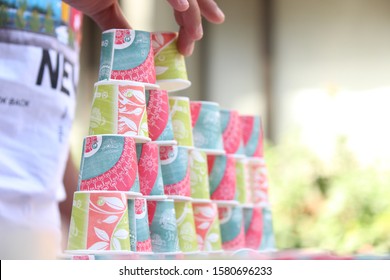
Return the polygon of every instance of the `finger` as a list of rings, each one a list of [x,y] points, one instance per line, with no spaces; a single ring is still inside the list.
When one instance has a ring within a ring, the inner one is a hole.
[[[201,39],[203,35],[203,31],[201,19],[201,13],[197,0],[189,0],[189,8],[184,12],[182,12],[182,22],[181,26],[184,30],[181,32],[186,32],[189,37],[193,40],[197,40]]]
[[[180,27],[178,40],[177,41],[177,46],[178,50],[181,54],[185,56],[189,56],[192,55],[194,48],[195,42],[188,34],[184,29],[184,27]]]
[[[198,3],[201,13],[209,22],[219,24],[217,23],[221,23],[225,20],[225,16],[221,9],[218,6],[214,0],[198,0]]]
[[[189,4],[187,0],[167,0],[174,10],[181,12],[185,11],[189,8]]]

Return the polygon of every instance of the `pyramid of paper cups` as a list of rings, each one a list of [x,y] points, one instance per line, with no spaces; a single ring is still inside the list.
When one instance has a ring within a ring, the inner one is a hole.
[[[99,79],[95,84],[89,126],[89,135],[84,138],[78,186],[74,194],[67,253],[74,255],[92,255],[110,257],[119,256],[129,258],[164,258],[197,255],[205,258],[220,254],[229,255],[240,249],[267,250],[274,249],[271,212],[269,203],[267,173],[263,152],[263,135],[260,116],[244,116],[233,110],[223,110],[217,102],[201,101],[191,101],[187,96],[177,96],[178,92],[191,86],[187,76],[184,58],[176,48],[177,32],[152,32],[124,29],[112,29],[102,33]]]

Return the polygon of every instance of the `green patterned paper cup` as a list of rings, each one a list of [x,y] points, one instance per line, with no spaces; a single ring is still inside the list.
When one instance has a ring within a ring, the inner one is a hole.
[[[170,96],[169,101],[170,111],[174,134],[174,138],[179,146],[194,147],[193,142],[192,125],[190,107],[190,100],[188,97],[178,96]]]
[[[193,210],[191,202],[187,201],[175,201],[174,204],[176,216],[176,219],[178,230],[179,245],[182,252],[192,252],[199,251],[196,233],[195,226]]]
[[[191,197],[195,199],[205,199],[210,200],[209,180],[208,173],[207,156],[206,152],[202,151],[198,149],[194,149],[189,151],[190,173]]]
[[[157,83],[162,89],[169,91],[176,91],[183,90],[190,87],[191,83],[188,79],[184,56],[180,54],[177,48],[177,41],[178,33],[174,32],[152,32],[152,45],[154,52],[154,60]]]
[[[245,158],[236,158],[236,192],[235,197],[237,201],[241,204],[248,204],[246,205],[252,204],[252,197],[250,181],[250,176],[249,171],[248,160]]]
[[[129,223],[127,198],[124,192],[100,192],[76,192],[74,193],[68,241],[68,251],[75,251],[86,250],[92,253],[98,251],[130,251],[130,228]]]
[[[116,134],[128,136],[132,136],[136,141],[141,143],[150,141],[148,130],[147,115],[145,97],[145,88],[143,84],[127,81],[102,81],[95,83],[94,91],[89,128],[89,135],[112,134]]]

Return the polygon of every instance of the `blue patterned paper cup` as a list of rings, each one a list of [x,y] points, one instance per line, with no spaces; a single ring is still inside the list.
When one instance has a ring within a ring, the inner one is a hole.
[[[155,200],[151,200],[147,199],[147,206],[149,225],[153,252],[158,253],[172,253],[180,251],[176,219],[175,213],[174,202],[172,199],[163,200],[159,201]]]

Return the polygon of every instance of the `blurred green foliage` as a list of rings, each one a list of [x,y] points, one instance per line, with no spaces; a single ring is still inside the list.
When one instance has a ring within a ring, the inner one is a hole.
[[[330,162],[326,163],[299,142],[299,135],[290,137],[276,146],[266,143],[265,148],[265,154],[268,170],[271,202],[276,243],[278,249],[305,248],[327,250],[342,254],[365,253],[390,253],[390,170],[380,170],[376,166],[362,167],[348,148],[347,139],[341,137],[338,142],[335,154]]]

